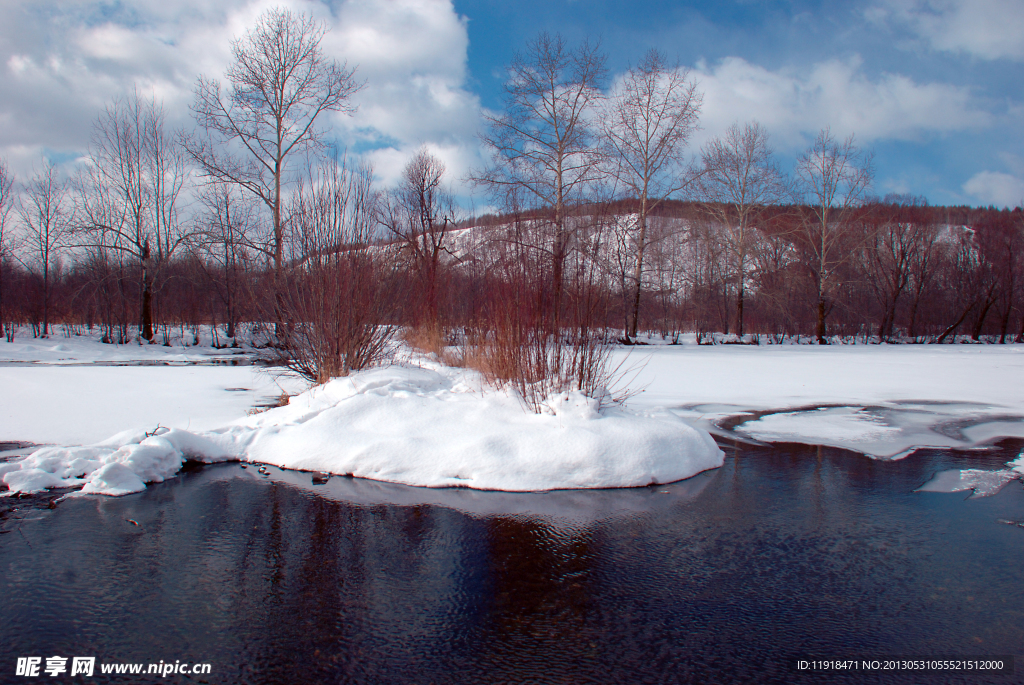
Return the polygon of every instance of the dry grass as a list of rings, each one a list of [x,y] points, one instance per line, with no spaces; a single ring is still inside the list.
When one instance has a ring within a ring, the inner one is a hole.
[[[253,407],[247,411],[247,415],[254,415],[265,412],[270,409],[281,407],[288,405],[291,397],[288,393],[283,392],[279,395],[272,398],[270,402]]]
[[[427,354],[433,353],[440,360],[445,354],[447,349],[450,336],[440,324],[435,323],[408,327],[401,332],[401,339],[414,349]]]

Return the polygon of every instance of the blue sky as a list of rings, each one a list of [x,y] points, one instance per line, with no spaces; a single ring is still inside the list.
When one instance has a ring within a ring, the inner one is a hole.
[[[900,192],[924,195],[934,204],[1015,204],[1024,200],[1024,163],[1022,92],[1024,38],[1004,37],[1011,30],[1023,30],[1024,2],[967,3],[750,1],[746,2],[670,2],[598,0],[591,2],[501,2],[497,0],[456,0],[455,9],[468,18],[470,82],[486,107],[501,108],[502,64],[539,30],[557,31],[574,42],[591,36],[601,39],[611,73],[620,72],[652,46],[692,69],[711,71],[724,60],[737,57],[749,65],[803,80],[819,65],[836,61],[857,67],[850,76],[869,92],[899,75],[920,86],[945,86],[967,98],[962,108],[952,108],[951,119],[973,112],[961,125],[942,121],[942,107],[932,119],[894,132],[893,127],[842,125],[820,116],[794,117],[790,126],[809,138],[819,126],[830,125],[856,135],[875,155],[877,194]],[[800,146],[794,140],[775,141],[782,166],[791,166]],[[964,27],[962,36],[954,34],[960,7],[980,15],[979,27]],[[906,116],[915,103],[909,96],[890,112],[894,119]],[[985,47],[984,29],[993,29],[993,42],[1006,41],[1002,47]],[[998,175],[987,192],[978,174]],[[738,123],[757,111],[736,111]],[[710,128],[721,128],[721,122],[708,122]],[[974,178],[973,193],[964,188]]]
[[[0,10],[0,155],[23,177],[45,157],[68,166],[87,154],[92,123],[109,101],[137,87],[163,101],[169,125],[191,127],[188,105],[197,74],[220,76],[230,60],[229,43],[265,9],[278,3],[315,16],[332,26],[324,47],[331,55],[357,65],[368,86],[359,94],[357,115],[325,121],[336,138],[372,162],[382,183],[391,183],[420,144],[442,157],[464,194],[472,191],[457,180],[483,162],[478,137],[485,109],[501,109],[504,65],[540,31],[560,32],[571,44],[589,38],[601,40],[611,80],[652,46],[676,60],[700,82],[705,98],[701,130],[692,141],[692,152],[731,124],[757,119],[769,130],[782,167],[787,168],[823,125],[843,136],[851,133],[876,156],[875,193],[902,192],[926,196],[932,204],[1014,205],[1024,200],[1024,0],[864,0],[855,2],[763,1],[688,2],[436,0],[227,0],[215,4],[200,0],[67,0],[60,2],[4,2]]]

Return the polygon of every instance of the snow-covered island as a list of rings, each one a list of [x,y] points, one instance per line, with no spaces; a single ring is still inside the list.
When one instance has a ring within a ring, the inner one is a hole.
[[[192,431],[176,428],[130,429],[91,445],[44,447],[22,460],[0,465],[0,476],[11,492],[35,492],[43,489],[81,486],[81,494],[124,495],[175,475],[186,460],[209,462],[236,460],[427,487],[468,487],[487,490],[536,491],[557,489],[633,487],[681,480],[722,464],[723,454],[709,435],[666,410],[632,410],[612,404],[606,406],[577,392],[551,396],[540,414],[528,412],[514,395],[488,386],[476,371],[448,367],[421,357],[412,361],[354,373],[292,396],[286,405],[251,415],[214,430]]]
[[[253,366],[178,366],[225,355],[208,347],[115,346],[74,338],[0,344],[1,374],[12,398],[0,411],[0,438],[54,444],[0,464],[0,477],[12,493],[55,487],[81,487],[80,493],[126,494],[173,476],[186,460],[209,462],[235,460],[412,485],[518,491],[645,486],[679,480],[721,465],[724,457],[708,433],[750,441],[785,441],[838,446],[881,459],[903,458],[919,447],[974,447],[1000,437],[1024,435],[1024,348],[1016,345],[876,346],[699,346],[692,343],[615,350],[612,360],[637,369],[628,379],[640,392],[624,406],[598,403],[575,392],[550,397],[541,414],[528,413],[514,395],[488,386],[476,371],[449,367],[421,355],[408,356],[399,364],[359,372],[301,392],[296,379],[274,378]],[[278,395],[284,387],[292,394],[286,405],[247,415],[258,394]],[[1024,467],[1015,463],[1000,479],[1017,478]]]

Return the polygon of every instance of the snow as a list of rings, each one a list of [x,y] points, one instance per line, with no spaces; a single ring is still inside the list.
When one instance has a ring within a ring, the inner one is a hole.
[[[306,386],[295,377],[273,373],[251,363],[253,355],[236,350],[216,349],[209,346],[117,345],[104,344],[89,335],[41,340],[17,337],[12,344],[0,339],[0,387],[6,388],[5,399],[0,406],[0,442],[15,441],[43,444],[92,444],[130,426],[151,430],[158,426],[208,431],[239,418],[255,405],[267,404],[283,393],[296,393]]]
[[[0,474],[10,490],[25,492],[84,484],[81,493],[118,495],[141,490],[146,482],[159,482],[176,474],[186,459],[210,462],[239,459],[297,469],[349,475],[395,483],[433,487],[462,487],[524,492],[556,489],[629,487],[677,481],[722,464],[724,456],[709,435],[666,411],[633,412],[617,407],[599,407],[596,401],[573,392],[550,398],[542,415],[525,412],[518,398],[485,386],[478,374],[425,361],[421,368],[394,365],[342,377],[291,398],[288,405],[237,420],[232,424],[212,431],[156,430],[152,433],[126,432],[92,446],[42,448],[21,461],[0,466]]]
[[[1012,468],[1000,470],[965,469],[955,469],[939,472],[928,482],[917,490],[919,491],[948,493],[973,490],[972,498],[986,497],[996,494],[1012,480],[1024,480],[1024,454],[1016,459],[1006,464]]]
[[[173,476],[185,460],[218,461],[233,459],[404,484],[529,492],[565,488],[623,487],[675,481],[721,464],[723,456],[705,431],[752,441],[795,441],[848,448],[877,458],[900,459],[920,447],[971,447],[1004,436],[1024,434],[1024,347],[1017,345],[699,346],[692,343],[615,349],[612,365],[622,362],[623,381],[639,391],[625,406],[600,407],[578,393],[549,398],[544,415],[527,414],[513,396],[486,387],[475,373],[443,366],[425,359],[355,374],[293,396],[287,406],[248,416],[251,407],[264,399],[300,389],[296,379],[280,379],[255,366],[209,365],[210,347],[110,346],[80,338],[0,344],[0,379],[12,399],[0,407],[0,441],[25,441],[63,445],[38,450],[25,459],[0,465],[0,476],[11,490],[28,492],[50,487],[82,486],[82,492],[125,493]],[[998,476],[957,474],[956,484],[963,485]],[[1008,470],[1024,473],[1024,462]]]

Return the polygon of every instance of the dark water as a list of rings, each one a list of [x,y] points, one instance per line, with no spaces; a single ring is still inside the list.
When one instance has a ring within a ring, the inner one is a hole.
[[[30,682],[14,675],[17,656],[92,655],[102,662],[209,662],[210,676],[41,678],[41,682],[392,683],[476,683],[1023,682],[1024,627],[1024,528],[1000,521],[1024,521],[1024,488],[1016,481],[992,498],[965,500],[965,494],[913,493],[938,470],[959,467],[998,468],[1018,454],[1020,442],[989,451],[930,451],[891,464],[836,450],[799,446],[741,449],[718,470],[675,485],[629,490],[520,495],[407,488],[335,477],[326,486],[311,485],[311,474],[277,472],[265,477],[235,464],[196,468],[134,496],[67,500],[47,510],[49,498],[3,500],[0,541],[0,682]],[[1016,675],[798,673],[793,658],[828,659],[1017,655]]]

